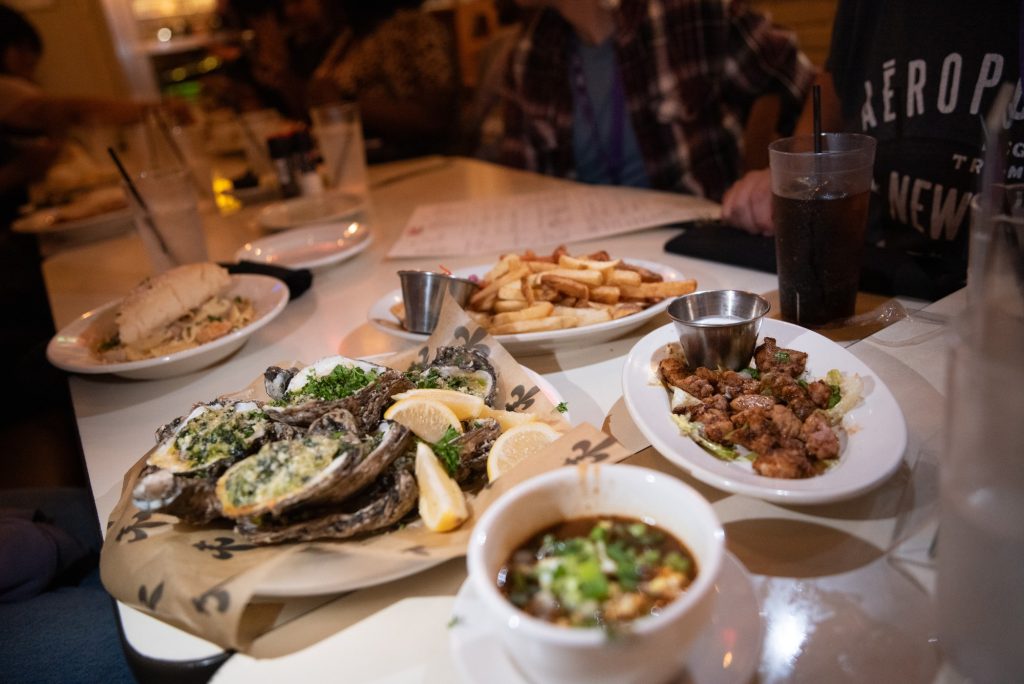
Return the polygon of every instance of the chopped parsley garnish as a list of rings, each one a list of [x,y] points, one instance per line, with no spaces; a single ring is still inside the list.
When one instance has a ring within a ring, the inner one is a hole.
[[[424,374],[413,375],[409,380],[413,381],[418,389],[437,389],[441,388],[441,377],[439,373],[436,369],[432,368]]]
[[[447,626],[449,629],[455,626],[459,623],[460,619],[458,615],[453,615],[450,619],[447,624]]]
[[[760,372],[757,368],[753,367],[749,367],[745,369],[747,373],[752,379],[756,380],[760,379]]]
[[[454,428],[449,426],[440,440],[431,446],[435,454],[444,465],[449,475],[454,476],[458,469],[460,461],[459,449],[458,445],[453,443],[460,435]]]
[[[775,352],[774,357],[776,361],[783,363],[790,361],[790,355],[788,352],[779,350]]]
[[[841,389],[839,385],[829,385],[830,391],[830,395],[827,406],[830,409],[837,405],[841,399]]]
[[[338,365],[328,374],[324,376],[316,376],[309,379],[306,384],[294,392],[287,392],[286,401],[291,401],[299,397],[309,396],[324,400],[333,400],[347,397],[374,381],[379,374],[375,371],[368,371],[356,366],[350,366]]]
[[[565,414],[568,410],[567,401],[562,401],[555,407],[558,412]]]

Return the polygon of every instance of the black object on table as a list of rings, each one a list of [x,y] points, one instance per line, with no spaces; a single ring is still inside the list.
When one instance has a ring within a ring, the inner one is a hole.
[[[313,275],[309,269],[295,269],[249,261],[243,261],[236,263],[221,263],[231,274],[251,274],[272,276],[284,282],[288,287],[290,300],[295,300],[308,290],[312,283]]]
[[[965,265],[962,255],[954,253],[944,254],[920,254],[868,244],[864,246],[860,282],[860,290],[887,296],[905,296],[932,301],[939,299],[965,286]],[[697,221],[678,225],[682,231],[666,243],[664,248],[667,252],[744,267],[770,273],[776,273],[776,264],[774,238],[749,233],[744,230],[716,221]]]

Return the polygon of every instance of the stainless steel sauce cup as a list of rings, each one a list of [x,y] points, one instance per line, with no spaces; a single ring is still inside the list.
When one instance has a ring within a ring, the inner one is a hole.
[[[447,290],[461,306],[465,307],[470,297],[480,286],[473,281],[444,274],[426,271],[413,271],[406,270],[398,272],[401,282],[405,312],[404,328],[413,332],[430,334],[436,326],[445,294]]]
[[[713,369],[740,370],[747,367],[754,352],[762,318],[769,312],[770,304],[766,299],[753,293],[736,290],[717,290],[694,293],[677,298],[671,302],[667,310],[675,325],[681,346],[688,365],[692,368],[703,366]]]

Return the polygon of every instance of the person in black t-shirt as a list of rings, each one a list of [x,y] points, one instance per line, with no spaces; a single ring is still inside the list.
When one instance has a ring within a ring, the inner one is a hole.
[[[965,3],[928,3],[917,0],[890,0],[882,4],[851,0],[840,0],[835,20],[830,55],[818,81],[822,88],[822,129],[866,133],[878,139],[868,237],[870,244],[864,269],[884,269],[874,280],[893,293],[938,298],[964,285],[970,202],[980,186],[985,120],[1003,83],[1014,85],[1014,92],[1003,118],[1008,134],[1007,182],[1024,181],[1024,98],[1021,90],[1018,34],[1019,6],[1016,0],[992,0],[983,10]],[[730,224],[769,235],[773,230],[768,170],[749,173],[725,193],[722,218]],[[806,135],[812,132],[812,115],[808,106],[797,131]]]

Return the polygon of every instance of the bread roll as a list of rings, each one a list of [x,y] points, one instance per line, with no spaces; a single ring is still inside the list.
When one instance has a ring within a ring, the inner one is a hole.
[[[142,282],[125,297],[115,318],[120,341],[123,345],[131,346],[199,306],[225,289],[230,284],[230,276],[225,269],[214,263],[197,263],[178,267]]]

